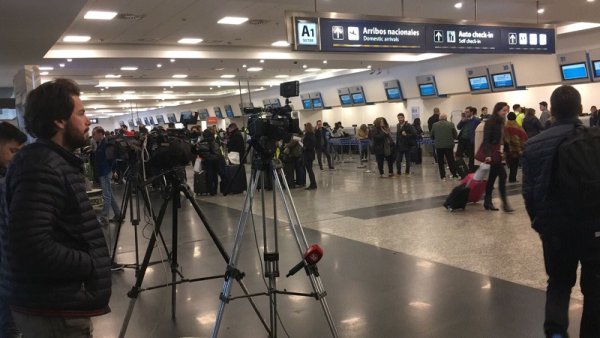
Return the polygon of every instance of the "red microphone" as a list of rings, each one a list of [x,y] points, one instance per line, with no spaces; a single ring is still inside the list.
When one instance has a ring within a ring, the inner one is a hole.
[[[302,268],[307,266],[314,265],[323,257],[323,250],[318,244],[312,244],[307,250],[304,254],[303,260],[296,265],[290,270],[286,276],[287,277],[291,276],[298,272]]]

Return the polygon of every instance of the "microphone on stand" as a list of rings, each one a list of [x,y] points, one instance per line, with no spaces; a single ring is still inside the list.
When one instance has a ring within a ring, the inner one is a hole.
[[[303,260],[294,266],[288,273],[285,277],[289,277],[297,273],[301,269],[307,266],[315,265],[323,256],[323,249],[319,245],[315,244],[309,247],[305,253],[304,252]]]

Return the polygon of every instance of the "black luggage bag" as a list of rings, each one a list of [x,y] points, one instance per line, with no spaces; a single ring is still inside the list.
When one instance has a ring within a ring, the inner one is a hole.
[[[468,166],[465,162],[463,158],[457,158],[455,161],[455,165],[457,174],[459,175],[461,179],[464,179],[468,174],[469,170]]]
[[[194,193],[198,195],[203,194],[209,194],[209,191],[207,181],[207,176],[205,171],[200,171],[202,172],[195,172],[194,175],[193,181]]]
[[[244,192],[247,188],[247,181],[246,177],[245,168],[243,165],[225,165],[224,168],[224,176],[225,180],[222,180],[220,184],[220,189],[221,193],[226,194],[236,194]],[[238,168],[242,167],[241,168],[238,174]]]
[[[471,189],[464,184],[461,184],[453,188],[443,205],[446,208],[451,211],[458,209],[465,209],[468,202],[469,194]]]
[[[295,187],[295,163],[293,162],[286,162],[283,167],[283,171],[288,185],[290,189],[294,189]]]
[[[411,154],[411,161],[415,164],[419,165],[422,164],[422,148],[419,146],[418,146],[413,149],[412,150],[410,156]]]

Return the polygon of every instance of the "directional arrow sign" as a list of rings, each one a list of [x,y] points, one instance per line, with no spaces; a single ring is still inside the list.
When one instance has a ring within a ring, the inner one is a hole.
[[[343,26],[333,26],[332,29],[332,36],[333,40],[343,40],[344,38],[344,30]]]
[[[444,41],[444,35],[442,30],[434,30],[434,42],[437,43],[443,43]]]

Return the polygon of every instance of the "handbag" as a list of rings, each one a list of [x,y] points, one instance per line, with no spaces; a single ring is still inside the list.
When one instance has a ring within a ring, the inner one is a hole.
[[[502,162],[502,154],[500,149],[501,145],[499,144],[492,144],[491,147],[491,153],[489,156],[491,159],[491,163],[494,164],[498,164]],[[488,157],[485,153],[484,148],[484,144],[482,144],[478,150],[475,156],[475,160],[486,163],[485,162],[486,157]]]

